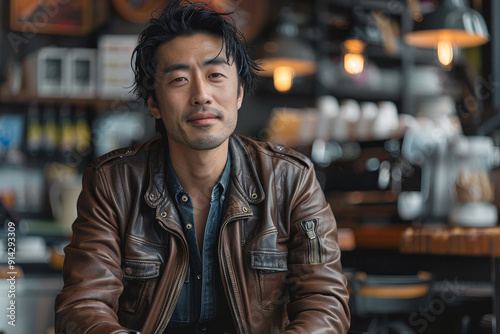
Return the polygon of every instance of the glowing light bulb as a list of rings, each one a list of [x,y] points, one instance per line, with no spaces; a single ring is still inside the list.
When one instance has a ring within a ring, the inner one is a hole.
[[[285,93],[283,92],[287,92],[291,89],[293,82],[294,72],[293,68],[292,68],[288,66],[277,66],[274,70],[273,75],[273,79],[275,88],[280,92]]]
[[[452,63],[453,59],[453,47],[450,41],[446,40],[442,40],[438,42],[437,49],[438,60],[445,69],[451,68]]]
[[[365,57],[363,53],[365,49],[365,44],[363,41],[356,39],[348,39],[343,43],[344,55],[344,69],[348,74],[355,75],[359,74],[363,71],[365,63]]]
[[[365,60],[363,55],[362,54],[352,53],[346,53],[344,57],[344,68],[347,73],[354,75],[359,74],[363,71],[364,67],[364,64]]]

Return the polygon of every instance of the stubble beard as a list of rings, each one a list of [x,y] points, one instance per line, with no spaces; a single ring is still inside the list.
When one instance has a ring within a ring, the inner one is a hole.
[[[209,111],[217,115],[223,127],[217,134],[201,134],[197,136],[193,136],[183,131],[178,130],[171,134],[170,139],[185,145],[191,149],[200,151],[216,149],[223,144],[234,131],[236,127],[236,120],[232,121],[229,124],[223,113],[217,109],[208,108]],[[200,127],[197,131],[203,132],[204,131],[209,131],[212,126],[210,125],[205,127]],[[185,116],[186,120],[190,114],[189,114]],[[191,112],[195,114],[195,111]]]
[[[227,137],[212,135],[208,135],[210,136],[202,136],[192,139],[187,139],[185,142],[190,149],[202,151],[205,150],[209,150],[217,148],[227,139]]]

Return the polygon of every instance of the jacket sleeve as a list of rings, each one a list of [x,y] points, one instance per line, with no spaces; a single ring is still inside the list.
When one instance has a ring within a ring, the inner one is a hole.
[[[286,328],[284,333],[322,333],[347,333],[350,322],[350,312],[348,306],[349,295],[347,289],[347,281],[343,274],[340,260],[341,255],[337,239],[337,227],[333,214],[316,177],[313,167],[309,162],[309,168],[304,169],[299,185],[294,194],[290,223],[289,263],[290,277],[289,293],[290,299],[287,309],[290,322]]]
[[[122,280],[120,242],[120,236],[117,223],[118,215],[108,193],[106,176],[94,167],[87,167],[84,173],[82,191],[77,203],[78,215],[73,225],[72,241],[65,249],[65,259],[63,268],[64,286],[56,298],[55,332],[68,334],[77,333],[90,333],[94,334],[103,333],[139,333],[135,331],[130,331],[119,325],[116,313],[118,306],[118,299],[123,289]]]

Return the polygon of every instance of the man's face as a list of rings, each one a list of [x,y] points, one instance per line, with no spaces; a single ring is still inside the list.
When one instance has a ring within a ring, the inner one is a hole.
[[[156,102],[151,95],[148,99],[148,105],[154,117],[163,121],[171,145],[179,145],[196,150],[207,150],[215,148],[224,143],[233,132],[236,126],[238,110],[241,106],[243,95],[243,86],[238,83],[237,70],[233,61],[227,62],[225,51],[222,47],[222,39],[206,33],[200,33],[190,36],[179,36],[160,45],[156,55],[158,63],[156,75]]]

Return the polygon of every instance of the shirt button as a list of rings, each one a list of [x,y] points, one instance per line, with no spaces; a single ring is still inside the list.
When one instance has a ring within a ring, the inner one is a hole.
[[[201,275],[198,275],[196,276],[198,280],[201,280],[202,276],[201,278]]]
[[[192,224],[188,223],[186,226],[187,229],[191,229],[192,228]]]
[[[183,202],[187,202],[188,200],[188,196],[186,195],[182,195],[181,199]]]

